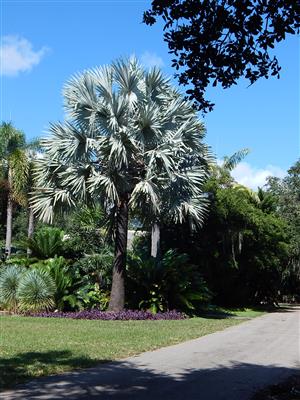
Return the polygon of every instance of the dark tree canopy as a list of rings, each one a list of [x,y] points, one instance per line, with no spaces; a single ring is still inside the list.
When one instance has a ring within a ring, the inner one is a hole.
[[[160,15],[164,21],[164,39],[168,44],[171,54],[174,54],[173,65],[179,71],[176,75],[180,84],[192,86],[187,91],[189,98],[195,101],[197,108],[206,112],[212,110],[214,104],[207,100],[205,96],[205,92],[210,83],[214,86],[221,84],[223,88],[227,88],[237,83],[238,78],[245,77],[253,84],[256,80],[262,77],[268,78],[270,75],[279,77],[280,68],[277,58],[270,53],[277,43],[285,39],[286,34],[294,34],[299,32],[300,20],[300,2],[296,0],[153,0],[151,9],[144,13],[144,22],[149,25],[154,24]]]

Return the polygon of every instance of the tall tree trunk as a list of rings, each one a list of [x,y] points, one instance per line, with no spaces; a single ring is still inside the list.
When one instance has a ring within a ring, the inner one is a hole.
[[[5,252],[7,257],[10,257],[11,253],[12,235],[12,220],[13,206],[13,202],[10,194],[8,195],[7,208],[7,212],[6,231],[6,237]]]
[[[123,310],[125,301],[125,277],[126,259],[127,243],[128,221],[128,195],[122,199],[117,211],[117,217],[115,239],[115,258],[113,268],[112,286],[111,291],[110,301],[108,309],[110,311],[119,311]]]
[[[160,227],[158,223],[156,223],[158,222],[154,223],[152,227],[151,238],[151,256],[155,258],[157,258],[159,252],[160,240]]]
[[[29,211],[28,228],[28,239],[31,239],[33,235],[34,231],[34,214],[32,209],[29,205]],[[31,255],[32,251],[31,252],[30,248],[27,248],[27,256],[29,257]]]
[[[9,167],[8,174],[8,190],[7,207],[7,211],[6,232],[6,237],[5,252],[7,257],[10,257],[11,253],[12,235],[12,222],[13,206],[12,193],[11,195],[12,185],[12,173],[10,168]]]

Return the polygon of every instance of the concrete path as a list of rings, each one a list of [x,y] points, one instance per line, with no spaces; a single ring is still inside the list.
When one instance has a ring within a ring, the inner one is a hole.
[[[2,400],[60,399],[89,400],[101,399],[154,400],[245,400],[249,399],[256,390],[264,386],[278,382],[299,371],[299,341],[300,307],[286,311],[269,314],[213,334],[173,346],[146,353],[120,361],[102,365],[98,367],[78,372],[38,379],[20,387],[16,390],[0,394]]]

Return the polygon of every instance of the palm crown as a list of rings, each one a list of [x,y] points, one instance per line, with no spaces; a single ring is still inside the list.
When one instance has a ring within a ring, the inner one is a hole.
[[[157,69],[147,72],[143,71],[134,59],[127,62],[120,61],[110,66],[88,71],[70,80],[64,88],[65,106],[69,120],[63,124],[59,123],[50,125],[51,137],[43,141],[45,155],[39,162],[36,170],[37,186],[40,191],[35,193],[33,200],[35,210],[41,214],[44,220],[50,222],[55,208],[66,203],[73,204],[77,199],[85,200],[89,197],[97,198],[106,206],[117,204],[124,195],[130,193],[130,203],[132,210],[148,207],[150,211],[157,215],[167,203],[171,216],[180,221],[189,213],[196,221],[200,221],[203,214],[203,199],[201,186],[206,174],[209,155],[207,147],[203,144],[204,128],[190,104],[183,100]]]
[[[28,158],[25,150],[26,148],[25,137],[22,132],[14,128],[14,126],[10,123],[3,122],[0,127],[0,178],[9,181],[8,186],[11,193],[11,197],[17,202],[21,204],[25,204],[25,198],[24,189],[26,185],[28,177]]]
[[[5,251],[8,258],[11,254],[12,234],[13,206],[16,203],[24,205],[27,203],[26,188],[29,177],[29,159],[26,151],[27,147],[24,134],[18,130],[10,123],[3,122],[0,126],[0,180],[6,188],[7,204],[6,232]]]

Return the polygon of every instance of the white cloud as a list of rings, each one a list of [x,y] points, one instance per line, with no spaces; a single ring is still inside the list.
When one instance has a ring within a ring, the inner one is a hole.
[[[141,57],[141,63],[147,68],[156,67],[163,67],[164,65],[163,59],[156,54],[147,51],[143,53]]]
[[[270,176],[274,176],[277,177],[282,178],[286,175],[286,171],[285,171],[279,167],[272,165],[268,165],[264,168],[260,168],[252,167],[249,163],[245,162],[240,162],[236,167],[231,173],[235,180],[241,184],[250,188],[256,190],[258,186],[261,187],[266,183],[266,179]]]
[[[17,76],[21,72],[30,71],[33,66],[37,65],[45,54],[48,49],[44,47],[39,50],[35,51],[30,41],[22,37],[14,35],[9,35],[2,37],[1,42],[0,57],[1,71],[1,75],[12,76]]]

